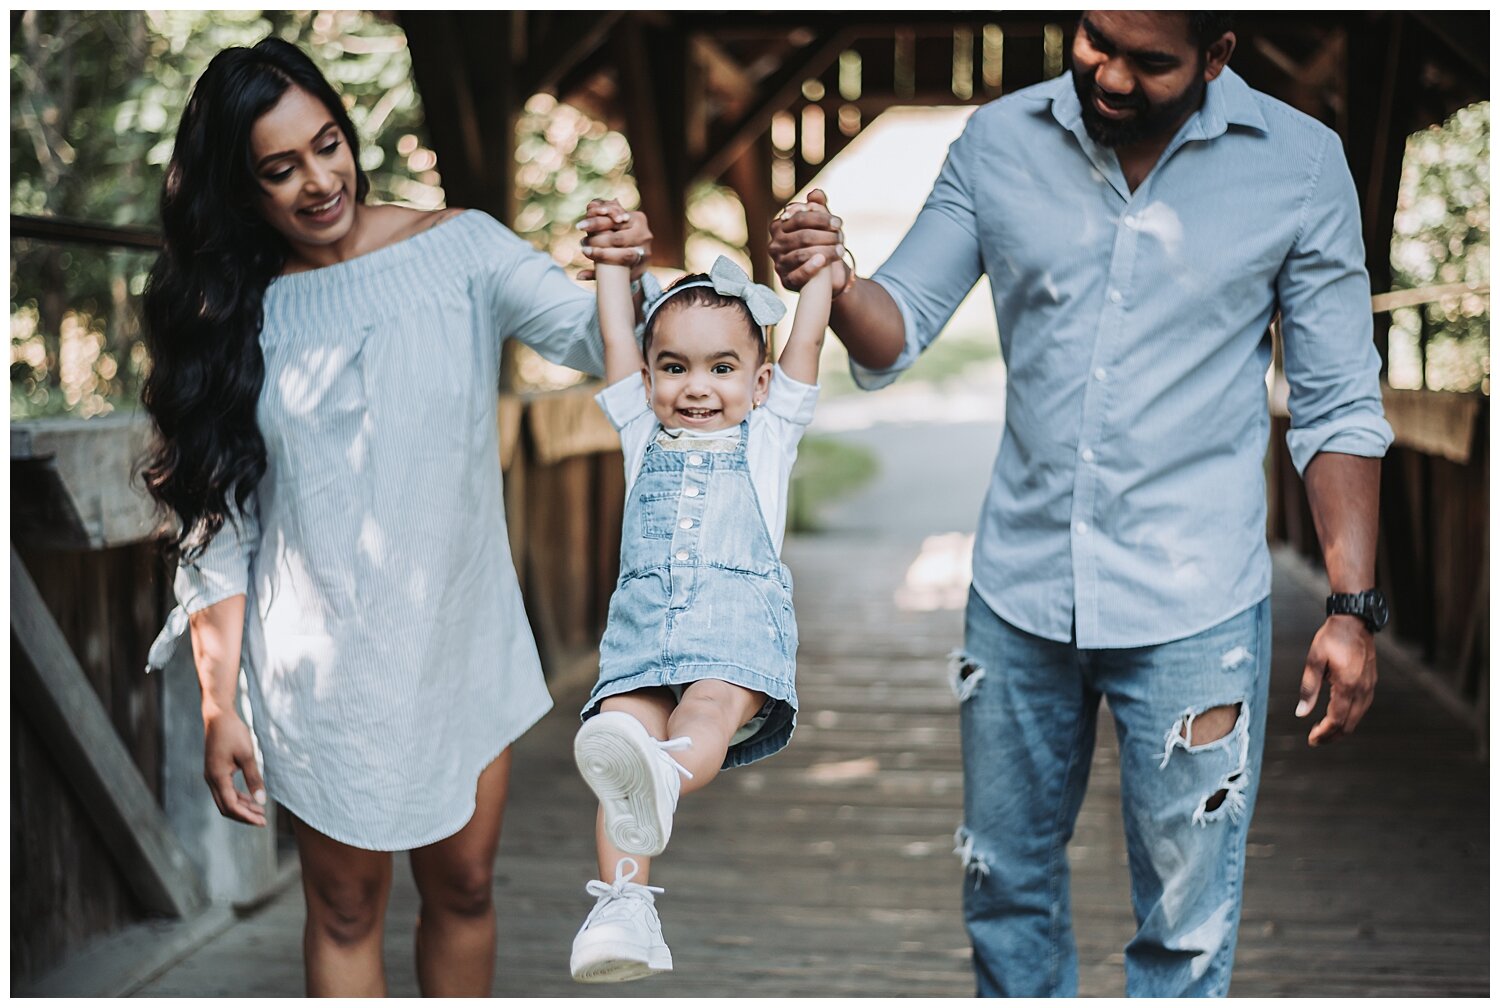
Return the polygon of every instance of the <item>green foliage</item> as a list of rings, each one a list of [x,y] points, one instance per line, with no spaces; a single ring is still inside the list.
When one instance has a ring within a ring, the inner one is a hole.
[[[546,93],[531,96],[517,120],[515,149],[517,210],[513,231],[550,253],[562,264],[579,262],[579,235],[574,226],[592,199],[614,199],[629,210],[639,205],[639,195],[630,174],[630,149],[626,138],[572,106],[559,103]]]
[[[827,503],[857,490],[876,475],[880,465],[873,453],[863,447],[841,439],[808,434],[801,442],[788,493],[788,529],[794,532],[817,531],[817,511]]]
[[[364,145],[363,158],[374,198],[436,208],[444,202],[434,154],[425,144],[420,101],[411,82],[409,51],[399,27],[366,12],[336,11],[26,11],[11,39],[11,212],[156,228],[159,194],[176,127],[193,82],[215,53],[229,45],[250,45],[272,32],[304,48],[340,91]],[[146,364],[135,307],[153,256],[89,246],[15,240],[11,241],[12,418],[65,413],[88,416],[136,406]]]
[[[1393,287],[1401,289],[1460,283],[1472,286],[1489,285],[1489,102],[1482,102],[1457,111],[1447,122],[1412,135],[1407,144],[1392,246]],[[1489,365],[1489,325],[1488,294],[1453,296],[1425,306],[1395,311],[1391,332],[1391,380],[1393,385],[1465,391],[1480,389],[1488,393]]]

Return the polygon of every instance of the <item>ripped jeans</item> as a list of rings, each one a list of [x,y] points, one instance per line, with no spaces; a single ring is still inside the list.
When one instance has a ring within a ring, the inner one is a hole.
[[[1001,620],[971,589],[966,617],[966,649],[953,660],[954,687],[960,698],[965,785],[965,820],[956,840],[965,865],[964,911],[981,996],[1076,996],[1078,976],[1069,900],[1067,847],[1086,788],[1100,698],[1107,698],[1119,738],[1122,804],[1137,933],[1125,948],[1126,990],[1132,996],[1224,996],[1228,989],[1239,921],[1246,838],[1260,771],[1270,659],[1269,599],[1195,636],[1154,646],[1124,649],[1085,649],[1032,636]]]

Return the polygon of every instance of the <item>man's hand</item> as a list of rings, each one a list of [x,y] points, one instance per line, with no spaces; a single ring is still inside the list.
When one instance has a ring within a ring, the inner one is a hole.
[[[841,220],[828,210],[826,193],[816,189],[809,194],[807,203],[790,203],[770,225],[771,240],[769,249],[782,284],[790,291],[800,291],[803,285],[818,273],[823,263],[831,263],[833,287],[836,295],[847,287],[850,279],[848,267],[843,263],[844,245]],[[810,261],[821,253],[822,262],[813,266]]]
[[[1309,650],[1300,686],[1300,699],[1295,715],[1300,718],[1312,712],[1326,677],[1329,685],[1329,701],[1324,717],[1313,728],[1308,737],[1309,746],[1318,746],[1352,733],[1372,703],[1377,676],[1375,646],[1372,634],[1357,616],[1335,615],[1328,618],[1315,636]]]
[[[625,211],[616,201],[595,199],[588,204],[585,217],[576,226],[585,233],[582,243],[584,255],[593,261],[631,267],[631,280],[638,280],[644,273],[650,257],[652,237],[646,215],[640,211]],[[580,280],[594,279],[593,269],[584,269],[577,275]]]

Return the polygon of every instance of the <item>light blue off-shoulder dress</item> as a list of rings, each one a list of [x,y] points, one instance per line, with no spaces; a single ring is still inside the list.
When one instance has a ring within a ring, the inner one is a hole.
[[[267,470],[238,529],[226,525],[195,563],[180,565],[174,585],[179,605],[152,651],[151,664],[160,668],[186,640],[186,614],[243,592],[247,597],[243,652],[252,715],[269,795],[322,834],[359,848],[402,851],[457,833],[473,815],[478,774],[551,707],[508,546],[499,464],[496,408],[502,342],[516,337],[557,363],[597,375],[603,369],[594,298],[543,255],[483,212],[467,211],[401,242],[337,265],[277,278],[266,291],[261,338],[266,373],[257,416],[267,449]]]

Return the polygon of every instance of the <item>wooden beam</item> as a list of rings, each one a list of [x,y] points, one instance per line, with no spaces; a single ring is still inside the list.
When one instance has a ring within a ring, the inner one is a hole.
[[[16,214],[10,216],[11,239],[24,238],[112,247],[134,248],[149,251],[159,251],[162,244],[160,231],[150,228],[116,226],[94,222]]]
[[[428,133],[435,152],[448,205],[484,210],[508,225],[514,219],[515,123],[525,97],[519,96],[515,84],[516,61],[511,58],[525,28],[521,12],[406,11],[399,16],[412,54],[413,77],[422,97]]]
[[[1411,11],[1411,15],[1424,27],[1447,46],[1472,73],[1487,82],[1489,75],[1489,15],[1483,12],[1465,11]]]
[[[724,132],[722,138],[711,143],[711,153],[694,168],[692,178],[713,181],[718,179],[769,126],[774,115],[792,103],[800,93],[803,81],[824,71],[850,43],[853,36],[843,28],[834,28],[817,35],[797,53],[788,56],[780,68],[758,88],[761,98]]]
[[[147,911],[185,918],[208,906],[204,884],[113,728],[108,715],[12,545],[10,586],[12,643],[26,658],[12,666],[12,682],[24,713],[37,729],[121,868],[122,874]]]
[[[653,263],[678,267],[685,266],[687,188],[691,179],[686,166],[687,53],[686,36],[670,28],[648,28],[638,17],[630,17],[618,29],[620,86],[633,162],[633,172],[641,198],[641,207],[650,219],[653,236]]]
[[[528,40],[526,63],[517,76],[518,91],[523,101],[538,92],[551,89],[573,69],[587,60],[603,45],[624,14],[620,11],[579,14],[553,13],[541,38]]]

